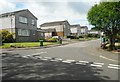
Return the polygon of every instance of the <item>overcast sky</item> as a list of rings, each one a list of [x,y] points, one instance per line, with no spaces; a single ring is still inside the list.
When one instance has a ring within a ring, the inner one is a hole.
[[[74,24],[80,24],[82,26],[88,26],[89,28],[89,30],[92,26],[88,23],[87,18],[87,14],[90,8],[95,4],[100,2],[100,0],[48,0],[50,1],[46,0],[4,0],[0,1],[0,13],[2,13],[14,11],[24,9],[29,9],[38,19],[38,28],[39,26],[39,25],[46,22],[59,21],[68,20],[71,25]]]

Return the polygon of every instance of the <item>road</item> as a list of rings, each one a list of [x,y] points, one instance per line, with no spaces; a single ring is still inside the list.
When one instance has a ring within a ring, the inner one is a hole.
[[[51,80],[57,79],[61,80],[62,79],[70,79],[89,80],[118,80],[118,78],[120,78],[118,75],[120,69],[120,65],[118,60],[119,58],[118,54],[114,54],[114,53],[102,50],[99,47],[100,43],[99,40],[92,40],[90,41],[78,42],[76,43],[60,46],[50,48],[38,49],[26,49],[24,50],[20,49],[8,51],[3,50],[3,62],[3,79],[22,79],[28,79],[26,75],[26,78],[24,78],[23,77],[23,76],[25,77],[25,74],[20,73],[18,74],[22,74],[18,77],[14,77],[19,73],[11,74],[9,73],[13,73],[9,71],[11,70],[15,66],[16,67],[18,63],[18,62],[23,61],[21,64],[19,63],[21,65],[23,64],[27,66],[29,64],[31,65],[32,63],[32,67],[29,69],[34,71],[33,76],[31,72],[30,73],[28,76],[30,77],[34,76],[33,80],[34,78],[35,80],[42,79],[53,79]],[[35,65],[39,63],[41,65],[39,66],[35,67],[37,66]],[[40,68],[38,68],[43,65],[43,70]],[[12,58],[13,57],[15,59],[16,56],[16,59],[14,62]],[[41,75],[38,75],[38,69]],[[27,69],[23,68],[22,68],[23,71]],[[41,71],[45,71],[46,68],[47,72],[43,72]],[[11,57],[7,57],[6,57],[6,55],[9,56]],[[20,59],[21,57],[24,59]],[[14,55],[12,57],[11,56],[11,55]],[[11,64],[7,64],[10,63],[11,61]],[[33,60],[34,62],[34,63],[32,62]],[[41,64],[40,62],[42,62],[42,64]],[[44,74],[42,75],[41,73],[42,73]],[[17,59],[18,58],[19,56],[19,59]],[[12,59],[7,59],[10,58]],[[9,67],[12,66],[13,66],[13,67]],[[14,71],[16,72],[15,69]],[[42,70],[39,70],[40,69]],[[49,73],[48,71],[49,70]]]

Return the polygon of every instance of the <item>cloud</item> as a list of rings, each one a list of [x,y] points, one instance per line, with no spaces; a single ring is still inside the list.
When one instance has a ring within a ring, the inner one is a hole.
[[[2,13],[14,10],[16,7],[14,6],[16,5],[12,3],[5,0],[1,0],[0,3],[0,13]]]
[[[80,23],[80,20],[84,20],[86,19],[86,15],[87,11],[82,10],[82,8],[73,5],[81,5],[82,4],[81,2],[78,4],[74,3],[74,4],[73,3],[65,2],[31,2],[33,3],[29,2],[28,3],[24,3],[26,4],[25,7],[26,8],[28,8],[34,15],[38,17],[39,21],[38,19],[38,25],[39,25],[45,22],[53,21],[64,20],[68,20],[71,24],[77,22],[75,23]],[[81,9],[79,10],[75,10],[76,8]]]
[[[2,0],[2,5],[0,2],[0,8],[4,8],[5,9],[1,12],[6,12],[18,10],[23,9],[29,9],[38,19],[38,28],[40,24],[47,22],[53,21],[68,20],[70,23],[71,24],[90,25],[89,24],[86,17],[87,17],[87,13],[89,9],[90,9],[92,5],[99,2],[99,0],[94,0],[94,3],[93,0],[81,0],[83,1],[77,0],[48,0],[50,1],[46,0],[16,0],[18,1],[14,0]]]

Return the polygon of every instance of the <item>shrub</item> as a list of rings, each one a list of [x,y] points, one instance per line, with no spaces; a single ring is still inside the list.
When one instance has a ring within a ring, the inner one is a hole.
[[[80,35],[79,38],[84,38],[84,36]]]
[[[55,38],[51,38],[46,41],[50,42],[57,42],[57,39]]]
[[[85,36],[89,37],[93,37],[93,35],[92,34],[88,34]]]
[[[79,39],[79,36],[77,36],[76,39]]]
[[[8,43],[16,41],[15,40],[13,37],[14,33],[10,33],[10,32],[6,30],[2,30],[0,31],[2,35],[2,43]]]
[[[99,35],[98,33],[97,38],[100,38],[100,34]]]
[[[120,34],[117,34],[116,38],[118,43],[119,41],[120,43]]]

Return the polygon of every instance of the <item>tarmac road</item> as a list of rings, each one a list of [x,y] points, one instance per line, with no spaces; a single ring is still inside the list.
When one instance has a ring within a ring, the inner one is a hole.
[[[105,51],[100,49],[99,47],[100,43],[99,40],[90,40],[92,41],[87,41],[74,43],[66,45],[48,48],[39,49],[17,50],[7,51],[3,51],[2,57],[3,67],[2,66],[3,72],[3,80],[8,79],[32,79],[37,80],[41,79],[56,80],[74,79],[83,80],[118,80],[118,78],[120,78],[118,74],[120,69],[119,59],[119,55],[114,53]]]

